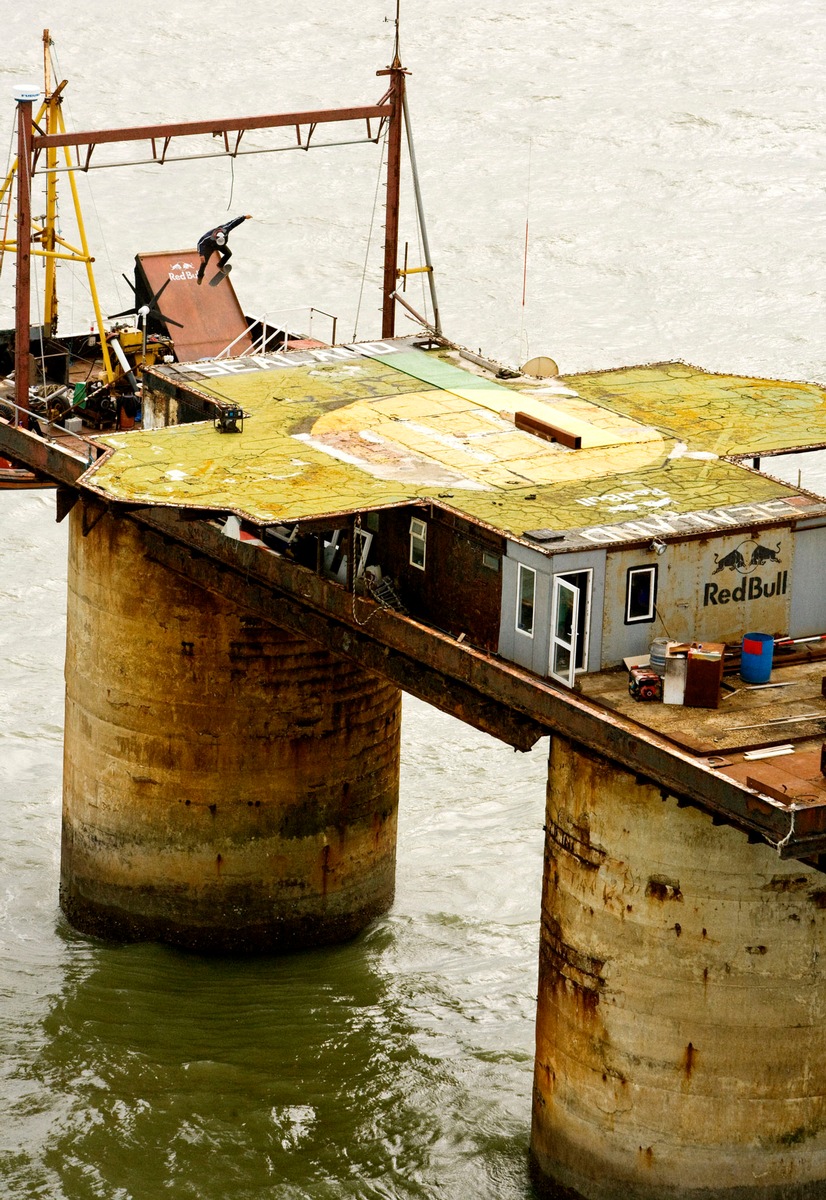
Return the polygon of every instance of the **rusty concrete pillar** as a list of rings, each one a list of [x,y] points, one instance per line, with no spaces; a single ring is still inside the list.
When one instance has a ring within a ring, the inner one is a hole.
[[[588,752],[554,738],[549,771],[546,855],[543,892],[531,1162],[540,1185],[551,1181],[591,1200],[802,1200],[826,1195],[826,876],[797,861],[783,861],[768,844],[750,844],[744,834],[723,826]]]
[[[397,689],[301,639],[250,618],[147,558],[138,525],[106,515],[83,537],[81,504],[71,513],[66,681],[66,709],[61,904],[69,920],[79,930],[106,938],[162,941],[203,951],[279,950],[339,941],[351,937],[393,903],[399,767],[400,695]]]

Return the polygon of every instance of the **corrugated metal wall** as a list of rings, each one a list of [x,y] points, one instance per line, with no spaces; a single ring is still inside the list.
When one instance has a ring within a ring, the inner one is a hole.
[[[603,666],[619,663],[624,656],[646,652],[652,637],[666,635],[676,640],[697,640],[738,642],[748,630],[784,635],[789,631],[794,535],[789,528],[762,529],[756,538],[743,531],[720,537],[671,543],[660,557],[641,547],[608,555],[606,574],[606,597],[603,628]],[[650,625],[625,625],[625,597],[628,567],[657,561],[658,569],[657,609],[662,619]]]
[[[792,582],[790,624],[789,632],[791,637],[802,637],[826,633],[826,526],[818,528],[800,529],[794,534],[794,550],[790,578]]]
[[[670,543],[660,556],[648,547],[548,556],[518,543],[509,542],[503,565],[500,655],[545,677],[548,672],[553,576],[592,568],[591,628],[588,661],[589,672],[616,665],[626,656],[646,653],[654,636],[668,636],[674,639],[737,642],[751,629],[776,635],[807,636],[826,632],[826,588],[823,581],[826,558],[826,526],[794,531],[787,527],[764,529],[755,534],[741,530],[727,535]],[[652,622],[626,623],[626,597],[629,567],[657,565],[656,617]],[[519,563],[536,571],[534,631],[532,637],[516,628]]]
[[[502,607],[499,652],[503,657],[543,676],[548,676],[553,575],[592,570],[591,625],[588,652],[588,671],[599,671],[602,661],[602,623],[600,617],[605,601],[604,587],[606,552],[601,549],[549,556],[514,542],[507,542],[507,555],[503,558]],[[536,573],[536,591],[534,601],[534,629],[532,637],[516,628],[518,576],[518,563],[531,567]]]

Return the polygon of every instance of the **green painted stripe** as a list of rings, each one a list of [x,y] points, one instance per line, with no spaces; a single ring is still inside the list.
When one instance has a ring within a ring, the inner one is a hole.
[[[414,350],[384,355],[374,355],[376,359],[400,372],[446,391],[457,389],[467,390],[471,388],[475,390],[496,393],[507,400],[507,404],[503,402],[499,407],[505,407],[513,402],[513,391],[500,385],[419,350]]]

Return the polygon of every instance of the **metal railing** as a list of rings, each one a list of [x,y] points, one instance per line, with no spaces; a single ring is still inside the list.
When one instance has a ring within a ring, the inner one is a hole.
[[[250,320],[242,332],[217,354],[211,357],[218,359],[232,356],[232,349],[249,336],[252,344],[236,357],[243,357],[267,352],[269,343],[280,336],[283,340],[282,345],[286,344],[291,335],[283,324],[269,324],[274,320],[290,313],[307,313],[309,317],[308,329],[302,333],[307,337],[313,337],[313,315],[317,314],[330,320],[331,328],[329,345],[335,346],[338,321],[336,316],[314,306],[307,305],[291,308],[268,311]],[[258,327],[262,330],[261,335],[256,340],[251,338],[252,331]]]

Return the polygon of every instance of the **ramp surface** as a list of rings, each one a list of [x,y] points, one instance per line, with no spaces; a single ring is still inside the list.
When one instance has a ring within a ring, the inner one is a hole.
[[[252,341],[246,330],[247,323],[229,276],[224,277],[217,287],[207,286],[217,270],[217,256],[210,261],[202,285],[197,284],[198,254],[195,250],[141,254],[136,256],[136,275],[137,293],[142,304],[168,283],[158,301],[158,307],[165,317],[180,324],[166,326],[166,331],[173,341],[177,358],[181,363],[216,356],[230,346],[229,355],[236,356],[252,349]]]

